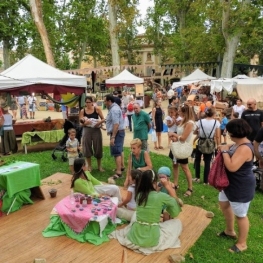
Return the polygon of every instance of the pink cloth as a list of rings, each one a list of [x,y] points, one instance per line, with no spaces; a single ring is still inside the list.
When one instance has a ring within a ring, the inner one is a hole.
[[[63,199],[57,204],[56,204],[55,208],[61,219],[64,223],[65,223],[73,230],[77,233],[81,233],[86,226],[89,222],[90,220],[94,221],[100,222],[100,216],[105,216],[110,217],[113,222],[115,221],[116,217],[117,210],[117,206],[110,200],[103,200],[96,206],[93,204],[89,204],[85,207],[83,207],[84,211],[80,211],[76,206],[80,202],[75,202],[74,205],[71,204],[69,195]],[[94,219],[95,214],[90,211],[95,208],[97,213],[98,212],[97,219],[95,220]],[[109,207],[113,208],[105,214],[103,214],[103,212],[104,208],[108,208]],[[72,213],[72,211],[73,206],[76,211]],[[102,209],[98,211],[97,211],[98,208]]]

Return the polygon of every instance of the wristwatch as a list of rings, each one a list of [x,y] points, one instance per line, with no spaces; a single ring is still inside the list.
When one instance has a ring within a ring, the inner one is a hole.
[[[227,150],[223,150],[222,153],[228,153],[228,151]]]

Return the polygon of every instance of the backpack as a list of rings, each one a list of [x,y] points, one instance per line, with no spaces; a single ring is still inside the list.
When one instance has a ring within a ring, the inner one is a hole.
[[[134,111],[133,110],[133,104],[131,103],[130,102],[127,106],[127,110],[130,112]]]
[[[211,135],[214,129],[216,122],[216,120],[215,119],[214,125],[212,129],[208,138],[199,138],[198,145],[198,149],[201,153],[206,154],[212,154],[215,149],[215,142],[213,138],[210,138]],[[202,125],[202,121],[200,120],[201,127],[203,131],[204,135],[205,136],[206,136]]]

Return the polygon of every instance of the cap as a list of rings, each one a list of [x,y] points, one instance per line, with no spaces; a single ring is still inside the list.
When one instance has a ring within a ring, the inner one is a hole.
[[[161,167],[160,169],[159,167],[158,174],[163,174],[167,176],[168,177],[169,177],[171,176],[171,172],[170,168],[166,167]]]

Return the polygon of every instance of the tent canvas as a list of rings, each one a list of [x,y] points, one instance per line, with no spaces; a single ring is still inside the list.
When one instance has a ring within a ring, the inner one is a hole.
[[[181,81],[195,81],[200,80],[198,81],[205,80],[212,80],[217,78],[210,76],[206,74],[202,71],[199,69],[197,69],[189,75],[187,76],[182,78]]]
[[[241,76],[237,76],[231,79],[224,79],[212,80],[211,83],[211,93],[214,92],[221,92],[224,88],[228,93],[232,93],[234,86],[236,86],[238,94],[238,95],[242,100],[246,102],[249,98],[254,98],[258,102],[263,102],[263,92],[262,94],[263,86],[263,80],[259,78],[248,78],[250,77],[245,78],[242,74]]]
[[[67,94],[65,93],[69,92],[78,95],[82,94],[84,92],[87,85],[86,78],[85,76],[78,76],[66,73],[47,64],[29,54],[24,58],[12,66],[1,73],[0,74],[0,92],[9,92],[15,95],[21,92],[25,91],[29,93],[37,92],[42,93]]]
[[[123,86],[127,85],[128,86],[136,84],[142,84],[144,83],[144,79],[136,76],[129,72],[128,70],[124,69],[121,73],[114,77],[106,80],[106,85],[107,87],[114,86]]]

